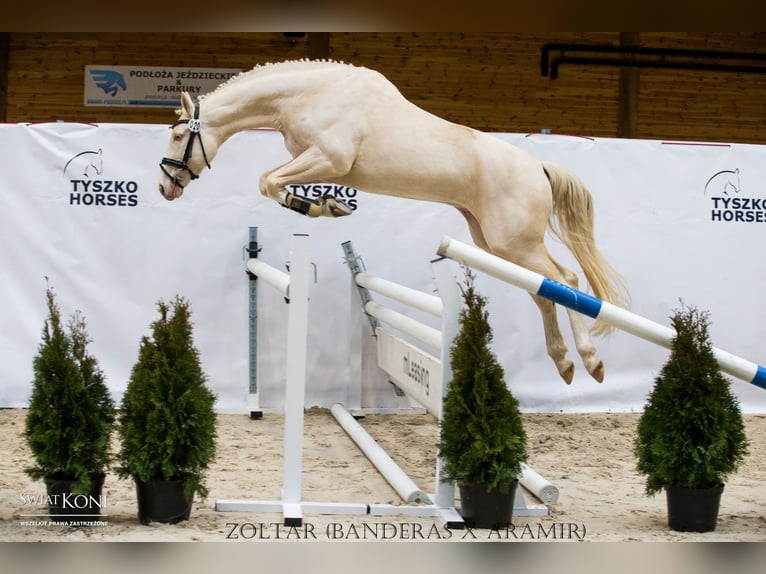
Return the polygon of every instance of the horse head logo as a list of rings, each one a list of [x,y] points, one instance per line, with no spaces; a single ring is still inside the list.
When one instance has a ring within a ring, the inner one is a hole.
[[[105,93],[111,95],[113,98],[117,93],[119,88],[126,91],[126,83],[123,75],[119,72],[111,70],[95,70],[91,69],[90,73],[98,87],[102,89]]]
[[[102,151],[100,148],[96,151],[85,151],[78,154],[71,158],[64,167],[64,174],[67,175],[67,169],[71,175],[83,176],[89,179],[93,173],[100,175],[103,170],[103,162]]]
[[[711,176],[705,185],[704,193],[707,194],[709,188],[713,193],[720,191],[723,195],[727,196],[731,193],[737,193],[741,192],[740,175],[739,167],[734,170],[722,170]]]

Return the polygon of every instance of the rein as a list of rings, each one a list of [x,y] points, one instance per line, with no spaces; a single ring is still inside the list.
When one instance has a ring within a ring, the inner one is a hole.
[[[194,112],[194,118],[178,120],[171,125],[171,129],[181,124],[188,124],[190,134],[183,157],[180,161],[171,158],[163,157],[160,163],[160,167],[163,172],[174,184],[183,187],[176,176],[172,176],[165,168],[166,165],[188,172],[192,180],[196,179],[200,176],[194,173],[188,165],[195,139],[198,137],[204,160],[209,170],[211,167],[208,161],[201,136],[201,122],[199,119],[199,105],[195,103]]]

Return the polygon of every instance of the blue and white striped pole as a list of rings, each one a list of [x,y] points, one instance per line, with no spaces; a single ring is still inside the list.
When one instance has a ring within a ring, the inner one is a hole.
[[[674,329],[657,323],[627,310],[555,281],[482,250],[444,235],[437,251],[438,255],[451,259],[523,289],[532,294],[540,296],[592,318],[603,321],[619,329],[669,349],[676,334]],[[766,390],[766,368],[714,347],[713,351],[722,371]]]

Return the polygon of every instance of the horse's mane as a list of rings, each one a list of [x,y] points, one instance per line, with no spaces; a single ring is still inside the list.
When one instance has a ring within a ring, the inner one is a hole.
[[[331,66],[331,67],[342,66],[353,67],[353,64],[327,59],[301,59],[299,60],[287,60],[279,62],[272,62],[256,65],[252,69],[240,73],[217,86],[214,90],[205,94],[199,96],[198,100],[202,101],[208,96],[220,90],[255,74],[261,75],[281,72],[289,70],[304,69],[308,70]]]

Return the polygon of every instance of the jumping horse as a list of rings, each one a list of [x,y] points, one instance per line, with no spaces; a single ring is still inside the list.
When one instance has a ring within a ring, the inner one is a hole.
[[[553,259],[543,241],[548,227],[575,256],[595,297],[619,305],[627,304],[624,281],[598,250],[594,238],[592,197],[579,178],[558,164],[542,161],[493,135],[444,120],[409,102],[391,82],[374,70],[339,62],[302,60],[260,65],[227,81],[195,102],[183,92],[178,120],[173,122],[169,146],[161,164],[159,191],[168,201],[180,197],[188,184],[210,165],[221,145],[235,133],[252,128],[272,128],[280,132],[293,159],[260,175],[260,193],[306,216],[344,217],[352,212],[342,201],[328,196],[313,201],[287,192],[289,185],[327,182],[341,184],[366,192],[450,204],[466,218],[474,244],[488,252],[577,289],[578,276]],[[554,303],[533,295],[542,316],[548,354],[567,385],[573,380],[574,364],[565,356],[568,350],[559,328]],[[567,309],[576,347],[589,374],[601,383],[605,368],[597,353],[590,334],[605,335],[611,327],[598,321],[589,329],[582,315]]]

